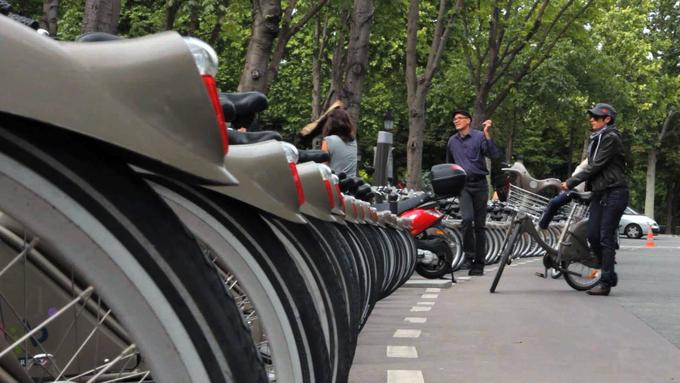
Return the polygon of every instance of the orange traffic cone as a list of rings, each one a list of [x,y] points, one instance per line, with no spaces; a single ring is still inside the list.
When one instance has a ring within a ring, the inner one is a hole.
[[[655,247],[654,238],[653,232],[651,226],[648,227],[647,240],[645,244],[645,247]]]

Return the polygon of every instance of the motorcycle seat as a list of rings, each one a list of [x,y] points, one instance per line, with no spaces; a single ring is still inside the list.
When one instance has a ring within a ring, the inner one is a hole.
[[[397,214],[399,215],[408,210],[410,210],[432,199],[429,194],[422,194],[420,195],[403,201],[399,201],[397,205]]]

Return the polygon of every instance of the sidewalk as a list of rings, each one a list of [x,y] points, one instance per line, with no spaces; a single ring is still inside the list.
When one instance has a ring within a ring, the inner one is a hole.
[[[563,280],[542,279],[533,275],[541,269],[540,258],[532,258],[506,269],[495,295],[488,292],[497,265],[487,267],[486,276],[463,280],[453,287],[436,292],[428,292],[423,288],[402,288],[391,297],[378,304],[359,338],[359,345],[350,377],[350,382],[359,383],[530,382],[667,382],[680,381],[680,350],[641,320],[616,297],[591,297],[571,289]],[[406,318],[425,318],[425,323],[408,323]]]

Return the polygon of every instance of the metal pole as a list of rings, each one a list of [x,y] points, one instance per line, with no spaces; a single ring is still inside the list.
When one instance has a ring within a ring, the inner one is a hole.
[[[388,158],[389,158],[393,141],[393,136],[391,132],[379,131],[378,136],[374,161],[374,185],[383,186],[387,185],[388,171]]]

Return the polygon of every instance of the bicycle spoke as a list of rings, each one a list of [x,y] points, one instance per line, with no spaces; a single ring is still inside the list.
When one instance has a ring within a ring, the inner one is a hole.
[[[18,255],[3,268],[0,272],[0,279],[4,273],[21,260],[28,255],[31,250],[36,246],[40,239],[36,237],[26,246],[24,248]]]
[[[91,285],[80,294],[74,299],[54,314],[37,326],[11,345],[1,352],[0,353],[0,359],[23,342],[30,338],[37,332],[44,328],[48,324],[57,318],[63,313],[72,307],[85,297],[90,295],[94,290],[94,289]]]
[[[55,380],[59,380],[63,376],[65,372],[71,365],[79,354],[87,344],[92,337],[100,327],[105,320],[108,316],[112,310],[108,310],[103,317],[97,324],[82,343],[71,358],[64,367],[60,373]]]

